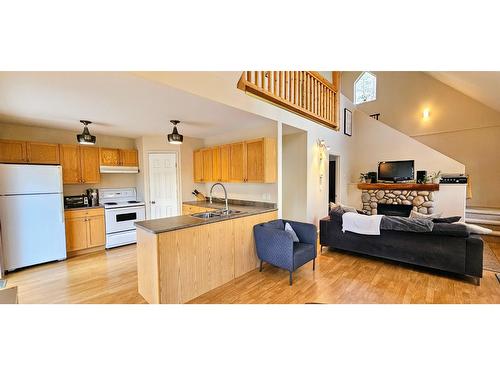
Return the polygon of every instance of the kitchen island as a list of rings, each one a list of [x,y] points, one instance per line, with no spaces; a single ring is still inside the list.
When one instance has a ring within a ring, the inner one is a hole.
[[[258,260],[256,254],[253,236],[253,225],[278,218],[275,204],[255,202],[229,201],[229,207],[235,214],[203,218],[187,215],[136,222],[137,235],[138,292],[150,303],[184,303],[258,267]],[[220,210],[224,208],[224,204],[219,202],[185,202],[210,209]]]

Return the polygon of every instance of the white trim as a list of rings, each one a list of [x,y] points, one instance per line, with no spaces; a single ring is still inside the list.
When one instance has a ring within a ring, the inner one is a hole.
[[[176,169],[177,191],[177,211],[180,217],[182,214],[182,209],[181,174],[180,169],[181,167],[180,152],[175,150],[163,150],[158,151],[147,151],[147,160],[148,166],[147,164],[148,182],[148,201],[146,201],[147,213],[147,219],[151,219],[151,206],[150,202],[151,196],[150,170],[149,162],[150,160],[150,155],[155,154],[175,154],[176,158]]]

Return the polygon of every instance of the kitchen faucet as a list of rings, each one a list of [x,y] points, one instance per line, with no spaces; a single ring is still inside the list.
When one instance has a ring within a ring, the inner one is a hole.
[[[228,204],[227,191],[223,184],[219,183],[214,183],[216,184],[213,184],[210,190],[210,204],[212,204],[212,192],[214,188],[216,185],[220,185],[223,188],[225,196],[225,209],[224,211],[226,214],[229,213]]]

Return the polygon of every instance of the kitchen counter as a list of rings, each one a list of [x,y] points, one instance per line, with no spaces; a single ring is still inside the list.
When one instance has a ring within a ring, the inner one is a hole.
[[[104,205],[98,205],[100,206],[86,207],[88,206],[83,207],[67,208],[63,209],[66,211],[73,211],[82,210],[95,209],[104,208]]]
[[[137,264],[139,293],[150,303],[185,303],[258,267],[259,261],[257,257],[253,233],[253,227],[257,224],[269,221],[277,218],[277,209],[275,204],[253,202],[229,201],[229,209],[242,211],[241,213],[228,216],[203,219],[188,215],[136,222],[137,232]],[[206,201],[183,202],[184,204],[210,209],[222,209],[226,206],[218,199],[212,204]]]
[[[241,211],[241,213],[225,216],[215,217],[206,219],[194,217],[190,215],[186,215],[157,219],[141,221],[135,222],[135,226],[142,229],[155,234],[208,224],[228,220],[254,215],[270,212],[277,211],[276,204],[271,203],[244,201],[229,200],[229,209],[234,210]],[[212,204],[207,201],[194,201],[182,202],[184,204],[220,210],[225,208],[225,204],[218,199],[214,199]]]

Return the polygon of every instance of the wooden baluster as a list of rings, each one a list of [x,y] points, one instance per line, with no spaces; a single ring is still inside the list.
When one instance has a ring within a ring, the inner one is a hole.
[[[276,96],[278,92],[277,87],[277,71],[273,71],[273,92],[275,96]]]
[[[265,87],[265,72],[263,71],[260,72],[261,82],[260,82],[261,84],[260,86],[263,90]]]
[[[249,82],[251,82],[251,71],[247,71],[246,74],[246,78],[247,76],[246,80]]]
[[[269,71],[267,73],[267,80],[268,78],[267,85],[267,89],[269,93],[272,93],[272,73],[273,72]]]
[[[302,71],[300,71],[300,105],[303,109],[304,105],[304,72]]]
[[[297,104],[298,102],[298,72],[296,71],[294,71],[294,104]]]
[[[310,99],[309,90],[309,76],[308,72],[305,72],[305,82],[306,80],[305,87],[305,106],[306,110],[309,110],[309,97]]]
[[[258,71],[254,71],[254,84],[257,86],[259,86],[258,81]]]
[[[283,72],[281,71],[279,71],[279,75],[278,82],[279,80],[278,94],[280,98],[283,98],[282,92],[283,76]]]

